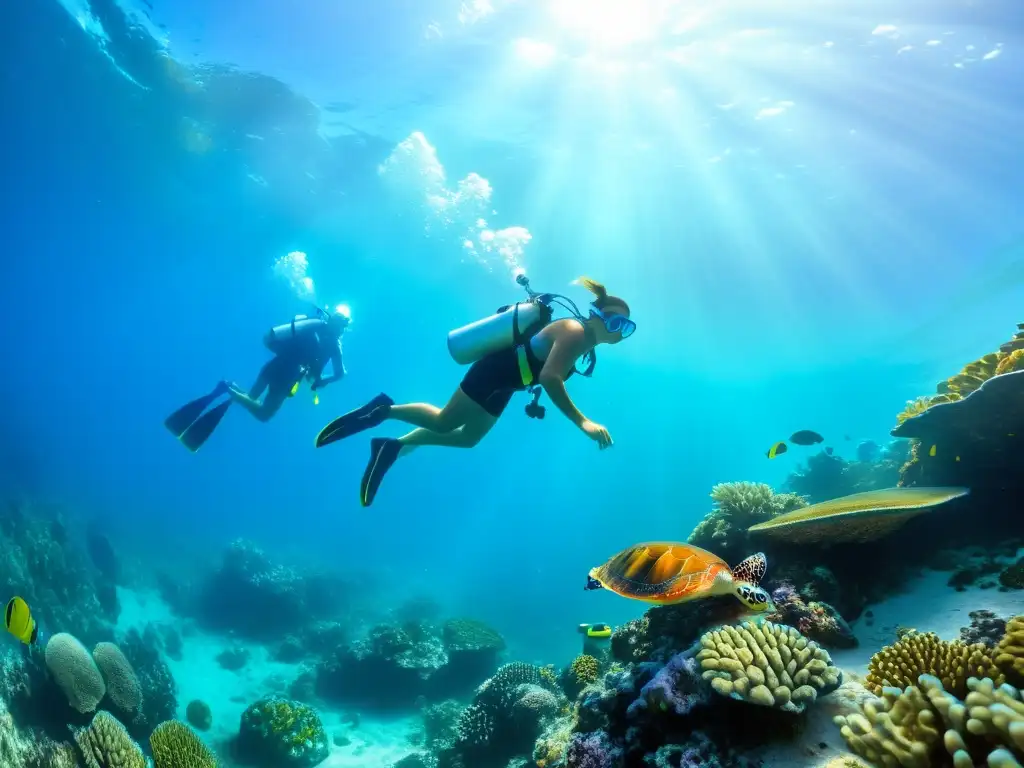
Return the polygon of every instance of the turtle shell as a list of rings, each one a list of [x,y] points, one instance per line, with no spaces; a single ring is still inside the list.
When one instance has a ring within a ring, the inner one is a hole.
[[[719,557],[707,551],[688,544],[671,542],[638,543],[615,555],[604,564],[592,570],[589,575],[607,589],[625,597],[658,604],[671,604],[708,596],[717,575],[724,571],[731,574],[729,566]]]

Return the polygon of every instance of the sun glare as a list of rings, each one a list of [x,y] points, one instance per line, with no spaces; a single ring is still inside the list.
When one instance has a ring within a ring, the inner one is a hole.
[[[556,55],[555,49],[549,44],[525,38],[519,38],[514,43],[515,51],[518,57],[528,64],[539,67],[543,67],[548,65],[552,62]]]
[[[604,48],[617,48],[645,41],[657,36],[671,9],[678,0],[551,0],[550,12],[557,26],[567,34],[581,38],[592,46]]]

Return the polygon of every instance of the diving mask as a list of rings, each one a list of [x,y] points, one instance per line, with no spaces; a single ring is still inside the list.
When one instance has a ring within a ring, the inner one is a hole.
[[[606,313],[595,306],[590,309],[590,316],[599,318],[603,323],[607,331],[612,334],[618,333],[622,339],[628,338],[636,329],[636,323],[627,317],[618,313]]]

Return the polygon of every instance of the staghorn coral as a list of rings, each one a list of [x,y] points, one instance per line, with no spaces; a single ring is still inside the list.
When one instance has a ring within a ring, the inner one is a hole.
[[[150,744],[154,759],[155,768],[216,768],[217,764],[215,756],[194,731],[187,725],[178,721],[167,721],[158,725],[150,737]]]
[[[1024,755],[1024,703],[1018,690],[1007,684],[997,687],[991,679],[968,678],[966,699],[962,700],[944,689],[941,681],[932,675],[922,674],[916,682],[902,690],[894,687],[883,687],[882,697],[863,703],[858,713],[833,718],[850,749],[875,766],[902,766],[906,768],[969,768],[986,764],[992,768],[1013,768]]]
[[[48,670],[74,709],[83,714],[93,712],[106,693],[106,687],[99,669],[86,648],[72,635],[65,633],[54,634],[48,641],[45,650],[45,659]]]
[[[771,487],[762,483],[733,482],[715,485],[710,493],[715,507],[695,528],[688,538],[689,543],[708,550],[734,564],[747,555],[747,529],[753,525],[806,506],[807,502],[797,495],[788,493],[775,493]]]
[[[117,646],[108,642],[101,642],[93,649],[93,658],[105,681],[107,695],[118,708],[128,713],[138,712],[142,703],[142,691],[139,681],[131,664]]]
[[[1024,615],[1019,615],[1007,621],[1005,633],[996,646],[992,654],[995,663],[1014,685],[1024,685]]]
[[[984,644],[967,645],[959,641],[945,642],[933,633],[910,632],[901,637],[896,643],[886,646],[873,655],[869,663],[865,686],[878,696],[885,687],[903,688],[915,684],[921,674],[933,675],[941,680],[946,690],[959,697],[966,695],[967,678],[972,676],[983,677],[991,676],[999,683],[1003,682],[1003,677],[996,668]]]
[[[808,640],[794,628],[765,621],[762,625],[746,622],[736,627],[726,627],[706,633],[700,640],[701,649],[695,656],[700,663],[703,678],[710,681],[712,689],[719,694],[751,703],[792,712],[801,712],[820,695],[826,695],[840,686],[843,673],[832,663],[830,655],[816,643]]]
[[[108,712],[101,711],[96,714],[88,727],[72,731],[88,768],[146,768],[147,764],[144,754],[121,723]]]

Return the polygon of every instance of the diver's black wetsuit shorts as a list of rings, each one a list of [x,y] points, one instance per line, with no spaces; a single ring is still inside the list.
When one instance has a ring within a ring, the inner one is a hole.
[[[481,359],[471,366],[460,384],[460,389],[472,400],[494,417],[500,417],[515,393],[524,390],[516,347],[495,352]]]

